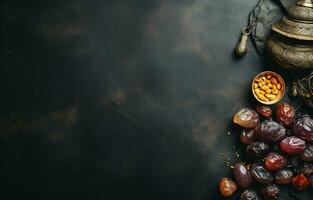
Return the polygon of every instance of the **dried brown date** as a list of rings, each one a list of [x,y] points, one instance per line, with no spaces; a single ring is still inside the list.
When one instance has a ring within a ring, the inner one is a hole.
[[[280,149],[284,152],[290,155],[293,155],[301,153],[305,148],[305,141],[301,139],[294,136],[290,136],[292,137],[288,137],[282,140],[280,144]]]
[[[300,153],[299,156],[301,159],[302,160],[307,162],[312,161],[313,161],[313,145],[311,144],[310,144],[306,146],[303,152]]]
[[[237,186],[235,182],[228,178],[222,178],[219,183],[219,188],[222,196],[227,197],[231,196],[237,189]]]
[[[272,111],[270,107],[268,106],[262,105],[260,104],[256,106],[256,110],[260,116],[265,117],[263,118],[268,118],[272,115]]]
[[[283,169],[286,165],[287,163],[287,159],[283,156],[277,153],[273,152],[267,155],[265,159],[265,166],[267,170],[272,171],[277,171]]]
[[[254,128],[258,125],[260,121],[258,113],[252,109],[248,108],[244,108],[240,110],[234,115],[233,120],[234,123],[240,125],[241,127],[248,128]]]
[[[261,193],[264,199],[269,200],[273,200],[278,198],[280,191],[279,187],[277,185],[273,184],[271,185],[266,187],[261,190]]]
[[[254,141],[255,141],[255,134],[253,129],[251,130],[244,129],[241,133],[240,138],[240,140],[242,143],[247,145]]]
[[[255,128],[255,133],[256,137],[263,141],[271,142],[275,142],[280,140],[284,138],[286,133],[286,129],[284,127],[277,123],[272,120],[266,120],[261,123]]]
[[[313,164],[308,162],[303,163],[301,166],[301,170],[300,168],[301,174],[302,172],[305,176],[309,176],[313,175]]]
[[[294,107],[286,103],[282,103],[278,105],[277,104],[276,113],[276,119],[278,123],[282,124],[282,125],[287,127],[291,125],[294,121],[295,114],[295,110]]]
[[[295,120],[295,122],[293,126],[293,131],[296,136],[304,140],[309,142],[313,142],[313,120],[310,116],[306,115],[303,115],[299,117]]]
[[[268,171],[262,166],[258,165],[253,165],[251,168],[250,172],[255,181],[262,184],[267,185],[271,184],[273,182],[273,178],[272,174]]]
[[[294,178],[292,182],[293,185],[295,189],[300,190],[304,190],[308,187],[309,183],[309,182],[305,175],[301,174],[295,177]]]
[[[275,182],[278,184],[287,184],[291,183],[294,177],[294,175],[292,171],[288,169],[283,169],[281,170],[277,172],[276,171],[275,178]]]
[[[257,200],[259,199],[256,193],[257,192],[255,192],[251,190],[246,190],[242,192],[240,198],[240,200]]]
[[[252,180],[253,181],[249,171],[242,163],[237,163],[234,167],[233,172],[235,179],[236,182],[238,186],[242,189],[244,189],[248,187],[252,184]]]
[[[246,149],[246,156],[250,158],[255,159],[259,158],[263,156],[267,153],[268,153],[269,149],[269,147],[266,143],[262,142],[253,142],[249,144]]]

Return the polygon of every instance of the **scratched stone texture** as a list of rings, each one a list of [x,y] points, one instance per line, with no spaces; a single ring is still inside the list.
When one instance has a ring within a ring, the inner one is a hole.
[[[0,197],[4,200],[27,199],[88,199],[123,200],[128,199],[145,200],[214,200],[224,199],[218,194],[217,183],[221,177],[230,176],[232,172],[224,165],[228,157],[233,163],[239,160],[233,152],[242,150],[238,142],[238,129],[231,124],[232,115],[241,107],[256,105],[250,93],[250,82],[253,76],[265,69],[278,69],[267,59],[257,54],[250,40],[248,53],[242,60],[233,56],[233,48],[239,38],[242,27],[247,23],[248,15],[257,2],[256,0],[107,0],[28,1],[3,0],[1,4],[1,17],[0,116]],[[308,200],[312,194],[302,193],[298,199]],[[288,195],[285,188],[282,199],[290,200],[295,198]],[[238,192],[232,199],[238,200]]]

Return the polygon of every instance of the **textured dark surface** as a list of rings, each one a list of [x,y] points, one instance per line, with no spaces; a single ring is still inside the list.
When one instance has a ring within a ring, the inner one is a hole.
[[[127,1],[123,0],[89,1],[85,0],[51,1],[32,1],[2,0],[1,4],[0,131],[0,199],[138,199],[158,199],[203,200],[222,199],[217,192],[217,183],[221,177],[231,175],[225,164],[228,156],[232,162],[236,162],[233,146],[238,147],[238,130],[231,125],[232,114],[245,105],[255,105],[250,92],[250,81],[253,76],[264,69],[270,69],[273,65],[258,55],[249,43],[250,52],[243,60],[236,59],[233,55],[233,48],[238,39],[242,26],[246,24],[248,14],[255,4],[256,0],[137,0]],[[312,199],[305,192],[300,199]]]

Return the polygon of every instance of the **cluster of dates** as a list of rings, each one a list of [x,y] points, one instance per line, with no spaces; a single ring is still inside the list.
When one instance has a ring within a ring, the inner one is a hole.
[[[283,185],[292,184],[295,189],[301,191],[313,186],[313,152],[313,119],[307,115],[296,115],[294,107],[286,103],[282,103],[277,105],[275,114],[272,114],[272,110],[269,106],[258,105],[255,110],[247,108],[243,108],[235,114],[233,122],[244,128],[240,136],[240,141],[246,146],[245,155],[247,159],[245,163],[237,163],[233,168],[234,181],[228,178],[222,178],[219,184],[220,191],[223,196],[228,197],[234,194],[238,187],[242,190],[240,200],[257,200],[259,195],[250,187],[255,185],[261,188],[260,193],[264,199],[275,199],[279,196],[280,190],[278,185]]]

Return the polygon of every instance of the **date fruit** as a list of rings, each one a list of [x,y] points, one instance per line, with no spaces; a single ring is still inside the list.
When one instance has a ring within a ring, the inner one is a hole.
[[[269,147],[266,143],[262,142],[253,142],[249,144],[246,149],[246,156],[250,158],[255,159],[259,158],[263,156],[267,153],[268,153],[269,149]]]
[[[281,150],[289,155],[293,155],[301,153],[305,148],[305,141],[297,137],[293,136],[283,139],[280,143],[280,148]]]
[[[310,116],[306,115],[303,115],[299,117],[295,120],[295,122],[293,126],[293,131],[295,135],[296,136],[304,140],[309,142],[313,142],[313,120]]]
[[[308,187],[309,183],[309,181],[304,174],[301,174],[295,177],[294,178],[292,182],[293,185],[295,189],[300,190],[304,190]]]
[[[242,192],[240,198],[240,200],[257,200],[259,199],[256,193],[257,192],[255,192],[251,190],[246,190]]]
[[[286,129],[281,125],[274,121],[270,119],[271,120],[266,120],[256,126],[255,131],[256,137],[263,141],[271,142],[275,142],[280,140],[284,138],[286,133]]]
[[[261,190],[261,193],[264,199],[269,200],[273,200],[278,198],[280,191],[279,187],[277,185],[273,184],[271,185],[266,187]]]
[[[302,166],[301,164],[301,170],[300,168],[301,173],[302,173],[306,176],[312,176],[313,174],[313,164],[308,162],[305,162],[305,164],[304,162]]]
[[[248,188],[252,183],[252,181],[253,181],[249,171],[242,163],[237,163],[234,167],[233,172],[235,179],[236,182],[238,186],[242,189]]]
[[[265,166],[267,170],[272,171],[277,171],[282,169],[286,166],[287,162],[287,159],[283,156],[277,153],[272,152],[267,155],[265,159]]]
[[[294,107],[286,103],[282,103],[278,105],[277,104],[276,113],[276,119],[278,123],[282,124],[282,125],[287,127],[291,126],[291,125],[294,121],[295,114],[295,110]]]
[[[268,118],[272,115],[272,111],[270,107],[268,106],[262,105],[260,104],[256,106],[256,110],[260,116],[265,117],[263,118]]]
[[[227,197],[228,197],[234,194],[234,192],[237,190],[237,186],[235,182],[228,178],[222,178],[219,183],[219,188],[222,196]]]
[[[313,145],[311,144],[310,144],[306,146],[303,152],[300,153],[299,156],[301,159],[302,160],[307,162],[312,161],[313,161]]]
[[[253,165],[250,171],[251,174],[255,181],[262,184],[267,185],[271,184],[273,182],[273,178],[272,174],[268,171],[262,166],[258,165]]]
[[[240,138],[240,140],[242,143],[247,145],[254,141],[255,141],[255,134],[253,129],[251,130],[244,129],[241,133]]]
[[[276,171],[275,178],[275,182],[278,184],[283,184],[283,185],[291,183],[294,177],[294,175],[292,171],[288,169],[283,169],[281,170],[277,172]]]
[[[240,125],[241,127],[248,128],[254,128],[259,124],[260,120],[258,113],[252,109],[248,108],[244,108],[240,110],[234,115],[233,120],[234,123]]]
[[[275,111],[266,105],[256,105],[255,110],[248,108],[243,108],[236,113],[233,118],[233,122],[244,128],[240,134],[240,141],[246,147],[244,159],[248,159],[230,166],[230,158],[227,158],[227,166],[233,168],[233,173],[234,179],[224,178],[219,181],[219,189],[222,196],[227,197],[233,196],[233,198],[238,198],[237,194],[233,195],[237,190],[240,190],[240,200],[260,200],[258,199],[271,200],[278,199],[280,192],[280,185],[293,187],[297,190],[305,190],[309,186],[313,188],[313,118],[307,115],[295,114],[295,108],[291,105],[287,103],[282,103],[277,105]],[[256,79],[253,88],[259,87],[270,94],[273,89],[278,90],[271,84],[272,75],[266,73],[266,76]],[[239,159],[238,153],[239,149],[233,146],[234,152]],[[254,187],[259,191],[250,190]]]

